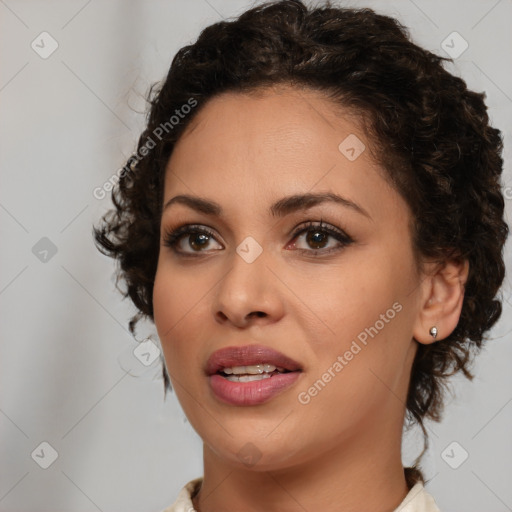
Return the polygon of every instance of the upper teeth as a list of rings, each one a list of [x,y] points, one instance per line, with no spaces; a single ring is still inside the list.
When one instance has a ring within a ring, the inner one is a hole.
[[[276,369],[281,372],[285,372],[285,369],[271,364],[257,364],[259,365],[241,366],[231,367],[221,369],[226,374],[248,374],[255,375],[265,373],[270,373],[276,370]]]

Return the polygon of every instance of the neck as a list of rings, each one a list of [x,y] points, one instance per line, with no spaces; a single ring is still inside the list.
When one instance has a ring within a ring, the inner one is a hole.
[[[268,511],[290,512],[300,510],[321,510],[325,512],[359,512],[364,509],[382,512],[391,512],[397,508],[406,496],[408,489],[401,460],[401,438],[403,417],[384,416],[380,418],[374,418],[354,436],[349,436],[334,447],[330,446],[316,456],[289,467],[266,471],[256,471],[257,464],[248,468],[221,458],[205,444],[203,449],[204,463],[204,477],[200,491],[194,499],[194,507],[199,512],[212,512],[221,510]]]

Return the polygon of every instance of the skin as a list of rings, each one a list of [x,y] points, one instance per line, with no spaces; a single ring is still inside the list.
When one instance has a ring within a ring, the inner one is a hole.
[[[467,265],[450,262],[441,267],[426,263],[421,273],[412,251],[409,208],[398,192],[389,185],[383,170],[371,155],[371,144],[355,117],[331,104],[318,92],[281,86],[263,90],[256,94],[226,93],[209,100],[177,143],[167,167],[163,203],[182,193],[214,201],[222,207],[222,215],[207,214],[176,202],[162,210],[162,240],[154,289],[154,317],[172,384],[187,417],[204,442],[204,481],[193,505],[200,512],[241,511],[393,511],[408,493],[401,460],[401,439],[410,370],[419,343],[433,342],[428,329],[436,324],[440,339],[451,334],[460,316]],[[209,356],[219,348],[257,343],[270,346],[298,361],[304,369],[296,384],[264,404],[242,408],[219,401],[211,391],[203,369]],[[348,349],[360,333],[377,322],[397,302],[402,308],[378,332],[308,404],[299,403],[298,394],[307,391]],[[268,212],[271,205],[284,197],[303,193],[335,193],[357,204],[367,215],[331,200],[275,218]],[[323,238],[324,247],[308,243],[307,232],[294,238],[295,229],[308,221],[320,223],[345,231],[354,241],[343,246],[333,237]],[[207,226],[215,235],[200,247],[195,236],[182,236],[178,249],[200,255],[192,258],[165,245],[165,234],[186,223]],[[337,147],[349,134],[355,134],[367,147],[356,160],[350,162]],[[250,235],[264,250],[254,262],[248,264],[235,250]],[[248,466],[239,457],[239,450],[250,445],[257,463]]]

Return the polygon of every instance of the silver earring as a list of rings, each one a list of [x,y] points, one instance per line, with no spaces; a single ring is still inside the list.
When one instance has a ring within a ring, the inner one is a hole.
[[[434,341],[435,341],[437,337],[438,331],[436,326],[434,326],[430,328],[429,333],[432,337]]]

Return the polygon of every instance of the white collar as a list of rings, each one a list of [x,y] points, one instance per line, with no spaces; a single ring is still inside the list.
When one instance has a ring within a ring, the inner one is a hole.
[[[393,512],[440,512],[433,498],[425,489],[422,483],[418,481],[411,489],[400,505]],[[203,479],[204,478],[200,477],[188,482],[181,490],[174,504],[161,512],[196,512],[193,506],[192,498],[199,489]]]

